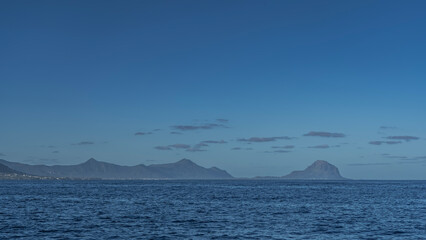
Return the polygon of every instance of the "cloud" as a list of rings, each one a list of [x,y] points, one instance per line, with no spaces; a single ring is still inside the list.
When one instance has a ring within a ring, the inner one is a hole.
[[[162,150],[184,149],[188,152],[203,152],[208,150],[202,148],[210,146],[206,143],[213,144],[221,144],[226,143],[226,142],[222,140],[218,141],[208,140],[207,141],[203,141],[199,143],[192,146],[187,144],[176,144],[165,146],[161,146],[160,145],[161,149],[157,148],[157,149]]]
[[[426,162],[422,161],[404,161],[402,162],[397,162],[397,164],[419,164],[426,163]]]
[[[253,148],[248,148],[234,147],[235,148],[231,148],[231,150],[253,150]]]
[[[209,146],[208,145],[208,144],[201,142],[195,145],[191,148],[186,149],[186,151],[191,152],[202,152],[207,150],[201,148]]]
[[[273,151],[265,151],[265,153],[289,153],[293,151],[285,150],[275,150]]]
[[[207,151],[205,149],[197,148],[190,148],[185,151],[190,152],[202,152]]]
[[[47,148],[52,148],[50,149],[57,148],[57,146],[51,145],[40,145],[40,147]]]
[[[155,149],[160,150],[174,150],[169,146],[158,146],[154,147]]]
[[[309,146],[308,148],[325,149],[331,148],[330,147],[330,146],[326,144],[322,144],[324,145]]]
[[[394,130],[399,129],[397,127],[389,126],[380,126],[380,129],[385,130]]]
[[[149,135],[153,133],[151,132],[137,132],[133,135],[138,136]]]
[[[256,143],[261,142],[270,142],[278,140],[290,140],[295,138],[284,136],[280,136],[282,137],[257,137],[245,138],[237,139],[237,141],[244,142]]]
[[[198,125],[179,125],[171,126],[171,128],[182,131],[200,130],[205,130],[217,128],[224,128],[228,127],[223,124],[209,123],[208,124]]]
[[[207,141],[203,141],[200,143],[211,144],[223,144],[227,143],[226,141],[222,140],[217,141],[215,140],[205,140]]]
[[[229,120],[227,119],[220,118],[215,120],[218,122],[225,123],[229,122]]]
[[[177,134],[175,135],[179,134],[183,134],[180,132],[173,131],[169,133],[172,134]]]
[[[302,136],[308,136],[319,137],[336,138],[341,138],[346,137],[346,135],[342,133],[338,133],[324,132],[311,131],[311,132],[305,134]]]
[[[82,146],[85,145],[91,145],[96,144],[94,142],[90,141],[81,141],[81,142],[73,144],[72,145]]]
[[[385,154],[387,153],[381,155],[383,156],[383,157],[391,159],[404,160],[404,162],[417,162],[415,163],[426,161],[426,156],[418,156],[414,157],[402,156],[398,156],[390,154]]]
[[[155,149],[160,150],[165,150],[182,149],[190,149],[191,147],[190,145],[184,144],[171,144],[173,145],[162,146],[158,146],[154,147]]]
[[[0,153],[0,157],[1,157],[8,156],[2,153]]]
[[[353,163],[351,164],[347,164],[350,166],[378,166],[387,165],[391,165],[391,163]]]
[[[408,157],[406,156],[397,156],[385,153],[386,154],[382,154],[383,157],[391,159],[397,159],[401,160],[404,159],[408,159]]]
[[[161,129],[154,129],[151,131],[161,131]]]
[[[226,143],[226,142],[222,140],[218,141],[208,140],[209,141],[205,141],[199,142],[199,143],[192,146],[187,144],[175,144],[164,146],[160,146],[154,147],[155,149],[160,150],[166,150],[183,149],[188,152],[199,152],[208,151],[202,148],[210,146],[206,143],[215,144],[221,144]]]
[[[369,144],[374,145],[379,145],[386,144],[391,145],[403,143],[400,141],[370,141]]]
[[[389,136],[384,138],[387,138],[385,139],[396,140],[401,140],[408,141],[415,140],[419,140],[419,137],[409,136]]]
[[[285,146],[273,146],[270,148],[279,149],[292,149],[296,146],[292,145],[287,145]]]
[[[168,146],[174,148],[179,149],[187,149],[191,147],[190,145],[184,144],[172,144],[174,145],[170,145]]]
[[[206,147],[209,146],[209,145],[203,142],[201,142],[195,145],[194,146],[194,147],[198,147],[198,148],[202,147]]]
[[[59,153],[59,151],[52,151],[52,153]]]
[[[426,156],[418,156],[417,157],[407,158],[409,159],[404,159],[405,161],[403,162],[419,163],[426,163]]]

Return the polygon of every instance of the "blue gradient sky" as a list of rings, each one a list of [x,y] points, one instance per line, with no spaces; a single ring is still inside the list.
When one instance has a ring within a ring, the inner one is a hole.
[[[316,160],[323,159],[335,164],[345,177],[372,179],[426,179],[426,26],[426,1],[0,1],[0,110],[0,158],[33,164],[76,164],[93,157],[99,160],[126,165],[162,163],[188,158],[203,166],[216,166],[227,170],[235,176],[284,175],[293,170],[302,169]],[[312,131],[343,133],[345,137],[302,136]],[[223,140],[228,143],[197,147],[198,143],[208,140]],[[181,131],[172,127],[180,125],[212,128]],[[240,140],[252,137],[267,138],[249,142]],[[186,144],[194,151],[169,145]],[[287,135],[293,139],[270,139]],[[138,132],[149,133],[145,135],[134,135]],[[407,136],[419,138],[411,141]]]

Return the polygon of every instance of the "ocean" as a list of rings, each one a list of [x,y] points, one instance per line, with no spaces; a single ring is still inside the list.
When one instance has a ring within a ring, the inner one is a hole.
[[[0,181],[0,239],[177,239],[426,239],[426,181],[295,181],[273,180],[179,180],[113,181],[67,181],[63,180],[11,181]]]

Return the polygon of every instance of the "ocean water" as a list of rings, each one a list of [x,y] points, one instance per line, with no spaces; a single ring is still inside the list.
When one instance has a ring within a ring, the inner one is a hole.
[[[207,181],[189,180],[187,181],[0,181],[0,239],[250,239],[426,239],[426,181],[360,181],[326,182],[265,180],[223,180]]]

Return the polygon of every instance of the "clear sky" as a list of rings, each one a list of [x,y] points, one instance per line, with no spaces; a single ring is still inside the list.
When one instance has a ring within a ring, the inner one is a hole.
[[[326,160],[337,166],[345,177],[369,179],[426,179],[426,1],[224,1],[43,1],[2,0],[0,4],[0,159],[35,164],[77,164],[93,157],[98,160],[125,165],[164,163],[188,158],[205,167],[217,166],[238,177],[267,176],[282,176],[293,170],[303,169],[317,159]]]

